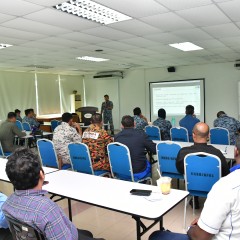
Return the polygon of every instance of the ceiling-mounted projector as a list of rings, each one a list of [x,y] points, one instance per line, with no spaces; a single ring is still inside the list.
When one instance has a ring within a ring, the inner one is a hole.
[[[105,72],[100,72],[93,76],[93,78],[123,78],[123,72],[121,71],[107,71]]]

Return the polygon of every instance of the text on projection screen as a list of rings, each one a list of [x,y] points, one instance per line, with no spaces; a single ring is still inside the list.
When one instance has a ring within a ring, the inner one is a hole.
[[[153,111],[154,115],[157,115],[158,113],[159,106],[164,106],[165,109],[169,116],[170,115],[182,115],[185,110],[185,107],[191,103],[194,107],[194,111],[196,115],[200,115],[201,104],[200,93],[200,86],[198,85],[196,86],[185,86],[169,87],[153,88]]]

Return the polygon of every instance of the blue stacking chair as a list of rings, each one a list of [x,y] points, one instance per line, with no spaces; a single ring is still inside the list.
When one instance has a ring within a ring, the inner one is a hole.
[[[176,160],[178,153],[181,148],[181,146],[180,144],[169,141],[165,141],[167,142],[162,142],[157,144],[157,149],[158,163],[160,171],[162,175],[163,176],[167,176],[172,178],[176,178],[178,181],[178,189],[179,187],[179,179],[184,179],[184,175],[178,172],[178,171],[176,167]]]
[[[151,140],[155,140],[160,141],[161,139],[161,135],[159,127],[150,125],[149,125],[145,127],[145,131],[148,136],[148,139]]]
[[[106,176],[106,175],[110,176],[110,172],[105,170],[93,170],[92,163],[88,146],[86,144],[82,143],[70,143],[68,146],[69,153],[70,157],[71,165],[73,170],[78,172],[95,175],[98,176]]]
[[[32,131],[30,124],[26,122],[23,122],[22,125],[24,130],[27,131]]]
[[[170,129],[171,140],[173,141],[182,142],[189,142],[189,138],[188,131],[186,128],[180,127],[174,127]]]
[[[187,205],[191,198],[193,198],[193,213],[195,209],[194,200],[194,196],[202,197],[206,197],[209,192],[214,184],[221,178],[221,161],[217,156],[209,154],[202,152],[198,152],[196,153],[192,153],[185,156],[184,161],[185,179],[185,183],[186,191],[188,191],[191,197],[189,200],[185,199],[184,218],[184,227],[186,227],[186,209]]]
[[[12,154],[11,152],[4,152],[0,141],[0,157],[5,158],[6,158]]]
[[[19,129],[19,130],[23,131],[24,130],[22,124],[19,120],[16,120],[16,124]]]
[[[44,166],[56,168],[59,168],[59,165],[57,155],[54,146],[53,142],[47,139],[39,139],[37,142],[37,146],[40,158],[42,162],[43,167]]]
[[[59,121],[57,120],[51,120],[51,129],[53,133],[55,129],[59,124]]]
[[[128,181],[137,182],[142,182],[148,180],[149,180],[152,184],[151,173],[142,179],[138,180],[134,179],[134,175],[133,175],[131,159],[130,152],[127,146],[118,142],[113,142],[115,143],[109,143],[107,147],[110,165],[111,169],[111,173],[114,178]]]
[[[210,143],[212,144],[216,144],[229,145],[230,143],[229,131],[225,128],[217,127],[213,128],[211,128],[210,131]]]

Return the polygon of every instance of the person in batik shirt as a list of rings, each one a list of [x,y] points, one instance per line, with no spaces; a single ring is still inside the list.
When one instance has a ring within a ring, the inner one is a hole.
[[[102,118],[101,114],[97,113],[93,115],[91,120],[92,124],[85,130],[82,136],[82,142],[88,145],[91,157],[93,169],[96,170],[106,170],[110,171],[110,166],[108,157],[107,152],[107,145],[113,141],[112,137],[108,134],[106,130],[102,129]]]

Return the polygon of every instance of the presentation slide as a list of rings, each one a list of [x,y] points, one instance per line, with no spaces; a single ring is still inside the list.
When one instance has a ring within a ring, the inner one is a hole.
[[[167,119],[170,120],[174,117],[178,122],[185,114],[185,107],[188,105],[193,105],[195,109],[195,115],[202,121],[204,121],[204,82],[203,78],[198,80],[187,80],[162,82],[158,82],[150,83],[151,113],[151,121],[154,121],[157,117],[159,108],[165,108],[167,115]]]

